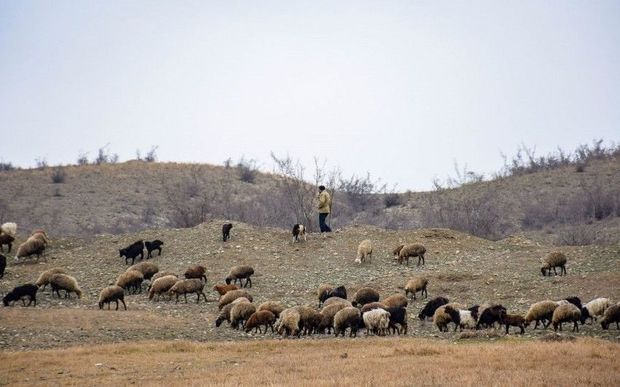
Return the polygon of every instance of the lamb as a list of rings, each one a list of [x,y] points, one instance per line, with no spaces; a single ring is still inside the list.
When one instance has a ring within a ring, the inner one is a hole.
[[[397,293],[385,298],[381,302],[387,306],[388,307],[405,307],[408,305],[408,301],[407,297],[401,294]]]
[[[113,285],[105,288],[100,292],[98,303],[99,308],[102,309],[107,302],[108,306],[108,310],[110,310],[110,306],[112,301],[116,302],[116,310],[120,309],[119,308],[119,299],[123,303],[124,309],[127,310],[127,308],[124,299],[124,289],[117,285]]]
[[[389,307],[381,302],[371,302],[373,303],[364,304],[360,310],[362,314],[363,314],[368,311],[375,309],[386,309]]]
[[[323,307],[338,303],[344,304],[346,306],[353,306],[351,302],[345,299],[338,297],[330,297],[323,303]]]
[[[238,329],[239,325],[244,326],[245,321],[247,321],[251,315],[256,312],[256,307],[254,304],[247,302],[239,302],[234,304],[231,310],[230,315],[231,327],[234,329]]]
[[[397,332],[400,336],[401,333],[406,334],[408,329],[406,308],[402,307],[398,308],[387,308],[386,310],[390,313],[389,324],[389,329],[391,329],[393,333]]]
[[[217,284],[212,288],[221,296],[227,293],[228,291],[235,290],[239,289],[237,285],[231,284]]]
[[[161,277],[153,281],[149,289],[149,300],[153,299],[156,294],[158,300],[162,293],[167,293],[178,280],[177,276],[171,275],[167,276]]]
[[[254,273],[254,269],[252,267],[245,265],[238,265],[240,266],[235,266],[231,268],[228,275],[225,279],[226,284],[230,284],[231,282],[236,283],[238,280],[241,287],[252,287],[251,277]],[[245,285],[243,285],[243,279],[247,279]]]
[[[620,330],[620,304],[616,304],[611,306],[605,310],[603,317],[601,320],[601,325],[602,329],[607,330],[610,324],[615,322],[618,330]]]
[[[225,223],[222,227],[223,242],[225,242],[230,239],[230,232],[233,227],[233,224],[231,223]]]
[[[352,306],[356,306],[358,305],[363,306],[363,305],[371,302],[375,302],[379,301],[380,296],[378,292],[370,287],[365,287],[360,289],[355,293],[353,297]]]
[[[405,286],[405,295],[408,296],[411,292],[413,295],[413,299],[416,300],[416,293],[421,290],[421,296],[428,297],[427,287],[428,283],[428,279],[424,277],[415,277],[417,278],[410,279]]]
[[[494,327],[496,322],[499,323],[503,314],[506,314],[506,308],[501,305],[491,305],[483,310],[480,314],[477,322],[476,329],[480,329],[481,326]]]
[[[37,286],[33,284],[24,284],[26,285],[21,285],[14,288],[8,293],[3,297],[3,304],[8,307],[10,302],[14,302],[21,299],[24,306],[26,306],[25,302],[24,297],[28,297],[29,301],[27,306],[30,306],[33,301],[36,307],[36,294],[38,290]]]
[[[500,321],[500,326],[503,324],[506,328],[506,334],[509,335],[509,327],[511,326],[520,327],[520,334],[524,334],[525,330],[525,320],[522,315],[514,314],[502,314]]]
[[[566,270],[565,266],[567,262],[567,259],[565,254],[561,252],[551,252],[548,256],[544,258],[542,267],[541,268],[541,272],[543,276],[550,275],[552,268],[555,275],[557,275],[556,268],[558,266],[561,270],[559,276],[566,275]]]
[[[25,242],[19,245],[17,251],[16,260],[20,258],[25,258],[33,255],[37,255],[37,260],[42,256],[46,247],[45,243],[39,239],[35,238],[28,238]]]
[[[183,293],[185,300],[187,304],[187,293],[196,293],[197,297],[197,303],[199,303],[201,294],[203,296],[206,303],[207,301],[206,296],[203,291],[204,285],[200,279],[186,279],[182,280],[178,280],[168,291],[169,295],[176,294],[176,302],[178,302],[179,295]]]
[[[400,252],[405,245],[403,244],[401,244],[399,245],[393,249],[392,253],[394,257],[394,260],[398,260],[399,258]]]
[[[562,322],[573,322],[573,332],[576,331],[578,332],[578,323],[581,318],[581,313],[579,308],[573,304],[569,303],[570,304],[561,305],[557,307],[554,311],[552,316],[552,320],[554,331],[558,330],[562,331]]]
[[[426,253],[426,249],[424,246],[417,244],[410,244],[405,246],[400,250],[398,261],[401,265],[405,259],[408,267],[410,257],[418,257],[418,261],[417,266],[420,266],[420,262],[423,266],[425,262],[424,254]]]
[[[3,278],[6,266],[6,258],[5,256],[0,254],[0,278]]]
[[[49,280],[53,274],[67,274],[67,272],[62,268],[55,267],[57,268],[52,268],[45,271],[40,274],[35,284],[40,288],[42,287],[41,291],[42,290],[46,289],[44,288],[49,284]]]
[[[290,308],[283,310],[275,324],[275,329],[278,334],[282,335],[283,333],[287,336],[291,335],[298,336],[300,332],[299,326],[300,318],[301,318],[299,312],[293,308]]]
[[[372,259],[372,250],[373,252],[372,244],[370,240],[363,240],[359,245],[357,251],[357,257],[355,260],[356,263],[360,264],[366,260],[368,258],[369,263],[371,263]]]
[[[611,304],[609,298],[597,298],[585,304],[581,309],[581,321],[583,325],[589,317],[593,323],[597,317],[603,316],[605,311]]]
[[[144,261],[146,262],[141,262],[137,264],[131,266],[126,270],[136,270],[142,273],[144,278],[144,280],[150,280],[159,270],[158,266],[152,262],[148,262]]]
[[[267,328],[270,327],[273,333],[274,331],[275,333],[273,324],[276,320],[276,316],[271,311],[267,310],[258,310],[253,314],[249,317],[245,324],[245,330],[248,334],[253,328],[256,332],[257,329],[259,333],[262,333],[261,326],[265,327],[265,333],[267,333]]]
[[[49,280],[52,290],[52,296],[56,292],[57,296],[60,298],[59,290],[65,290],[65,298],[70,298],[70,293],[75,293],[79,299],[81,298],[82,292],[75,278],[66,274],[58,273],[51,276]]]
[[[218,306],[220,310],[225,306],[233,301],[238,298],[243,297],[247,298],[248,300],[253,301],[253,298],[247,291],[239,289],[241,290],[233,290],[228,292],[222,296],[220,297]]]
[[[366,329],[366,336],[371,332],[377,335],[384,335],[387,330],[389,326],[390,318],[390,313],[383,309],[374,309],[362,314],[362,318]]]
[[[533,329],[536,329],[539,323],[542,322],[544,328],[547,328],[551,323],[553,314],[555,310],[558,306],[556,302],[549,300],[545,300],[532,304],[529,309],[525,316],[524,320],[524,324],[527,328],[532,321],[536,321],[535,325]],[[545,326],[545,321],[549,322]]]
[[[120,258],[125,257],[125,263],[128,264],[128,260],[131,259],[131,264],[133,265],[137,256],[139,255],[141,260],[144,258],[144,250],[143,252],[145,246],[143,240],[138,240],[127,247],[119,250],[119,254]]]
[[[348,306],[343,303],[335,303],[335,304],[324,306],[321,312],[322,319],[318,329],[318,332],[325,333],[326,328],[330,335],[333,327],[334,319],[337,312]]]
[[[340,334],[344,337],[345,332],[347,328],[350,328],[350,332],[349,337],[353,337],[356,336],[357,332],[363,323],[361,313],[358,308],[352,307],[346,307],[339,311],[338,311],[334,317],[334,324],[333,322],[334,332],[336,337]]]
[[[158,251],[158,255],[161,256],[162,251],[162,247],[160,247],[164,245],[164,242],[160,240],[156,240],[152,241],[145,241],[144,243],[147,250],[147,259],[152,258],[152,252],[156,250]]]
[[[428,317],[433,317],[436,310],[440,307],[444,305],[449,303],[448,299],[444,297],[437,297],[427,302],[423,309],[421,311],[418,316],[420,320],[424,321]]]
[[[333,288],[333,286],[329,284],[320,284],[318,288],[317,289],[317,294],[319,302],[318,306],[320,307],[326,299],[330,297],[329,294]]]
[[[130,292],[133,290],[134,293],[138,293],[142,291],[142,282],[144,281],[144,277],[142,273],[136,270],[128,270],[125,272],[120,274],[115,284],[116,285]]]
[[[262,311],[264,310],[269,311],[274,314],[277,319],[285,308],[280,302],[274,301],[265,301],[258,306],[257,311]]]
[[[0,233],[0,252],[4,252],[4,245],[8,245],[8,253],[10,253],[12,248],[12,245],[15,240],[15,239],[12,235],[2,233],[1,235]]]
[[[307,241],[306,233],[306,229],[304,225],[300,224],[295,224],[293,227],[292,232],[293,238],[293,242],[299,242],[300,238],[303,237],[304,241]]]
[[[194,265],[192,266],[191,266],[185,271],[184,276],[187,279],[199,279],[202,281],[203,277],[206,284],[207,278],[205,274],[207,269],[203,266],[199,265]]]

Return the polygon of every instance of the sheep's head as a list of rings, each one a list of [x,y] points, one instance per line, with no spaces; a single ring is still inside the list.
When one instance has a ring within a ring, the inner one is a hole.
[[[583,307],[581,309],[581,315],[580,320],[582,325],[584,325],[587,318],[591,317],[587,308]]]
[[[225,280],[225,281],[228,286],[231,282],[231,278],[229,277],[228,276]]]

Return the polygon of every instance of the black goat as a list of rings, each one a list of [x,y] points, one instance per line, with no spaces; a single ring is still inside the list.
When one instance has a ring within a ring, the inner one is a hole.
[[[142,260],[144,257],[144,253],[143,251],[145,246],[143,241],[141,240],[135,242],[129,246],[123,249],[120,249],[119,252],[120,257],[125,257],[126,264],[129,262],[126,262],[130,259],[132,260],[131,264],[133,265],[138,254]]]
[[[222,230],[223,240],[225,242],[230,239],[230,232],[233,227],[233,224],[231,223],[227,223],[222,226]]]
[[[7,294],[3,297],[3,302],[5,306],[9,306],[9,303],[21,299],[24,306],[26,306],[25,302],[24,297],[29,297],[29,301],[28,306],[34,301],[34,306],[36,306],[36,294],[38,290],[37,286],[33,284],[24,284],[26,285],[17,286]]]
[[[152,257],[152,252],[156,250],[158,250],[159,254],[157,255],[161,255],[162,251],[161,245],[162,247],[164,244],[164,242],[160,240],[155,240],[151,242],[149,241],[144,242],[144,244],[147,250],[147,259]]]
[[[420,320],[425,320],[426,317],[430,317],[432,318],[436,310],[440,307],[450,302],[446,297],[437,297],[427,302],[423,309],[421,311],[418,316]]]

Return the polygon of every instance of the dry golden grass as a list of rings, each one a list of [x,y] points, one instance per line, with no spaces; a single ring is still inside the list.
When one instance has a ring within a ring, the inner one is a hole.
[[[412,339],[361,338],[356,340],[290,341],[269,340],[257,342],[213,343],[171,342],[149,342],[94,346],[27,352],[0,352],[0,379],[4,385],[99,385],[103,384],[196,385],[375,385],[390,386],[413,385],[561,385],[565,386],[588,385],[617,385],[620,378],[620,344],[594,339],[583,339],[572,342],[550,343],[505,340],[497,343],[451,343]]]

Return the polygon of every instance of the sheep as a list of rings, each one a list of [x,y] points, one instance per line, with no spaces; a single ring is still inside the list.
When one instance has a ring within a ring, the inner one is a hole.
[[[352,306],[363,305],[367,303],[379,301],[380,296],[378,292],[374,289],[367,287],[365,287],[360,289],[355,293],[353,297]]]
[[[28,297],[29,301],[27,306],[30,306],[33,301],[36,307],[36,294],[38,290],[37,286],[33,284],[24,284],[26,285],[21,285],[14,288],[8,293],[3,297],[3,304],[8,307],[10,302],[14,302],[21,299],[24,306],[26,306],[25,302],[24,297]]]
[[[0,254],[0,278],[3,278],[6,266],[6,258],[5,256]]]
[[[300,237],[303,237],[304,241],[307,241],[306,233],[306,229],[304,225],[300,224],[295,224],[292,229],[293,241],[294,243],[300,241]]]
[[[115,284],[116,285],[130,292],[133,290],[135,294],[142,291],[142,284],[144,277],[142,273],[136,270],[129,270],[120,274]]]
[[[231,282],[236,283],[238,280],[241,287],[252,287],[251,277],[254,273],[254,269],[252,267],[245,265],[238,265],[240,266],[235,266],[230,269],[228,275],[225,279],[226,284],[230,284]],[[242,279],[247,279],[244,286]]]
[[[573,304],[569,303],[570,304],[561,305],[556,308],[553,313],[552,318],[552,322],[554,330],[555,331],[559,330],[562,331],[562,322],[573,322],[573,332],[579,331],[578,327],[578,323],[581,318],[581,313],[579,308]]]
[[[477,315],[474,311],[466,310],[459,309],[459,327],[461,331],[464,329],[476,329],[477,321]]]
[[[371,263],[372,259],[372,250],[373,252],[372,244],[370,240],[363,240],[358,246],[357,253],[357,257],[355,260],[356,263],[360,264],[368,258],[369,263]]]
[[[225,242],[230,239],[230,232],[233,227],[233,224],[231,223],[226,223],[222,226],[222,230],[223,242]]]
[[[601,325],[602,329],[607,330],[610,324],[615,322],[618,330],[620,330],[620,324],[619,326],[620,318],[620,304],[615,304],[606,309],[603,316],[601,320]]]
[[[176,277],[178,277],[178,276],[175,272],[169,271],[159,271],[152,276],[154,277],[151,277],[151,284],[157,279],[168,275],[172,275]]]
[[[17,228],[17,224],[13,222],[6,222],[0,226],[0,235],[8,235],[12,237],[16,237]]]
[[[40,288],[42,287],[41,291],[42,290],[46,289],[44,288],[49,284],[49,280],[53,274],[67,274],[67,272],[62,268],[55,267],[57,268],[52,268],[45,271],[40,274],[35,284]]]
[[[139,255],[141,260],[144,258],[144,250],[143,252],[145,246],[143,240],[139,240],[124,248],[119,250],[119,257],[125,257],[125,263],[128,264],[128,260],[131,259],[131,264],[133,265],[137,256]]]
[[[18,246],[16,257],[15,259],[17,260],[20,258],[25,258],[33,255],[37,255],[37,260],[42,256],[46,247],[45,243],[39,239],[35,238],[28,238],[26,241]]]
[[[408,329],[406,308],[402,307],[398,307],[396,308],[389,308],[385,309],[390,313],[389,323],[389,327],[392,331],[392,334],[397,332],[400,336],[401,333],[406,334]]]
[[[12,245],[15,240],[16,239],[12,236],[7,234],[0,234],[0,252],[4,252],[4,245],[8,245],[8,253],[10,253],[12,248]]]
[[[247,321],[251,315],[256,312],[256,307],[254,304],[247,302],[239,302],[234,304],[231,310],[230,315],[230,324],[233,329],[238,329],[239,325],[244,326],[245,321]]]
[[[541,272],[543,276],[550,275],[552,269],[557,276],[556,267],[560,267],[560,276],[566,275],[566,270],[565,266],[567,262],[567,259],[565,254],[561,252],[552,252],[544,258],[542,267],[541,268]]]
[[[240,290],[233,290],[228,292],[222,296],[220,297],[219,302],[218,308],[221,310],[224,306],[232,302],[236,299],[242,297],[244,297],[253,302],[253,298],[247,291],[239,289]]]
[[[399,245],[393,249],[392,254],[394,256],[394,260],[398,260],[400,252],[405,245],[403,244],[401,244]]]
[[[330,297],[323,303],[323,307],[338,303],[341,303],[345,305],[346,306],[353,306],[351,302],[345,299],[338,297]]]
[[[525,316],[524,321],[525,328],[533,321],[536,321],[535,325],[533,329],[536,329],[540,321],[545,329],[551,324],[552,318],[554,311],[558,306],[556,302],[549,300],[545,300],[532,304],[529,309]],[[548,321],[547,325],[544,321]]]
[[[277,333],[281,335],[284,333],[286,337],[290,335],[298,336],[300,332],[299,325],[300,320],[301,316],[297,310],[293,308],[289,308],[282,311],[279,318],[276,322],[274,327]]]
[[[584,324],[589,317],[593,323],[597,317],[603,316],[605,311],[611,304],[608,298],[597,298],[585,304],[581,309],[581,323]]]
[[[332,289],[333,291],[333,286],[329,284],[320,284],[318,288],[317,289],[317,294],[319,302],[318,305],[320,307],[326,299],[330,297],[329,294]]]
[[[432,318],[436,310],[443,305],[448,304],[449,300],[444,297],[437,297],[425,303],[426,304],[419,314],[418,318],[423,321],[428,317]]]
[[[197,303],[199,303],[201,294],[203,296],[206,303],[207,301],[206,296],[203,291],[204,285],[200,279],[194,279],[190,279],[178,280],[168,291],[169,295],[176,294],[176,302],[178,302],[179,297],[180,293],[184,295],[185,301],[187,304],[187,293],[196,293],[197,297]]]
[[[187,279],[199,279],[202,281],[203,277],[206,284],[207,278],[205,274],[207,269],[203,266],[199,265],[194,265],[192,266],[191,266],[185,271],[184,276]]]
[[[387,297],[380,302],[384,304],[388,307],[405,307],[408,305],[408,301],[407,297],[401,294],[398,293]]]
[[[459,309],[455,307],[451,304],[447,304],[437,309],[433,317],[433,321],[440,331],[441,332],[443,331],[448,332],[448,324],[451,322],[455,324],[454,330],[455,332],[459,326],[460,328],[460,316]]]
[[[418,261],[417,266],[420,266],[420,262],[423,266],[425,264],[425,260],[424,255],[426,253],[426,249],[424,246],[417,244],[410,244],[405,246],[400,250],[398,261],[401,265],[405,259],[408,267],[410,257],[418,257]]]
[[[318,329],[320,333],[325,333],[326,328],[330,335],[333,327],[334,317],[338,311],[343,309],[348,306],[343,303],[335,303],[331,305],[324,306],[321,312],[322,319]]]
[[[235,304],[231,303],[226,305],[226,306],[222,308],[215,322],[216,327],[219,327],[223,321],[226,321],[230,323],[230,312],[232,308]]]
[[[41,241],[42,242],[46,245],[47,245],[51,242],[46,233],[44,230],[34,230],[30,237],[27,239],[36,239]]]
[[[150,280],[153,276],[155,274],[159,271],[159,269],[157,265],[151,262],[148,262],[144,261],[146,262],[141,262],[137,264],[131,266],[126,270],[136,270],[142,273],[144,278],[144,280]]]
[[[364,325],[362,320],[361,313],[356,307],[346,307],[339,311],[335,314],[333,323],[334,333],[336,337],[340,334],[344,337],[346,329],[350,327],[350,332],[349,337],[353,337],[357,335],[358,329]]]
[[[507,314],[502,314],[500,321],[500,325],[505,325],[507,336],[509,333],[509,327],[511,326],[520,327],[520,334],[525,334],[525,320],[522,315],[514,314],[509,314],[505,313]]]
[[[364,304],[360,310],[362,314],[368,311],[375,309],[386,309],[389,307],[381,302],[371,302],[373,303]]]
[[[377,335],[384,335],[387,330],[389,326],[390,318],[390,313],[383,309],[373,309],[362,314],[363,321],[366,328],[366,336],[371,332]]]
[[[108,310],[110,310],[110,306],[112,301],[116,301],[116,310],[120,309],[119,308],[119,299],[123,303],[124,309],[127,310],[127,308],[124,299],[124,289],[117,285],[113,285],[105,288],[101,290],[99,297],[98,303],[99,309],[103,309],[104,304],[108,303]]]
[[[215,290],[221,296],[232,290],[237,290],[239,289],[237,285],[231,284],[217,284],[213,286],[213,290]]]
[[[162,247],[160,247],[164,245],[164,242],[160,240],[156,240],[152,241],[146,241],[144,242],[147,252],[147,259],[152,258],[152,252],[156,250],[158,250],[158,255],[161,256],[162,251]]]
[[[60,298],[59,290],[65,290],[65,298],[70,298],[70,293],[75,293],[79,299],[82,295],[82,290],[80,289],[76,279],[73,277],[66,274],[58,273],[51,276],[49,280],[50,285],[52,289],[52,296],[56,292],[57,296]]]
[[[574,305],[579,309],[581,310],[583,306],[582,307],[582,303],[579,297],[573,296],[565,298],[565,300]]]
[[[328,296],[327,298],[334,297],[338,297],[346,300],[347,298],[347,292],[345,286],[339,286],[329,291]]]
[[[252,329],[257,330],[261,334],[261,326],[265,327],[265,334],[269,326],[274,333],[274,327],[273,325],[276,320],[276,316],[271,311],[267,310],[258,310],[251,315],[248,319],[245,324],[245,330],[248,334]]]
[[[428,283],[428,279],[424,277],[417,277],[412,279],[411,279],[406,283],[405,288],[405,295],[408,296],[411,292],[413,295],[413,299],[416,300],[416,293],[421,290],[421,296],[428,297],[427,287]]]
[[[506,314],[506,308],[501,305],[491,305],[480,312],[476,326],[476,329],[480,329],[481,326],[494,327],[496,322],[499,323],[501,319],[502,314]]]
[[[161,277],[153,281],[149,289],[149,300],[153,299],[156,294],[159,301],[160,294],[167,293],[178,280],[177,276],[171,275]]]
[[[306,335],[310,335],[315,332],[319,331],[319,326],[322,320],[322,315],[317,311],[311,307],[307,306],[298,306],[294,308],[299,312],[300,316],[300,322],[299,324],[300,332]]]
[[[269,311],[274,314],[277,319],[281,313],[285,308],[284,307],[280,302],[274,301],[265,301],[258,306],[257,311],[261,311],[265,310]]]

